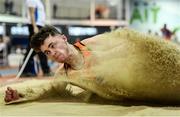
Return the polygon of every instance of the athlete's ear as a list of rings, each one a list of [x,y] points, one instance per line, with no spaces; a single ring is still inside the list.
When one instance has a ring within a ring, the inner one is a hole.
[[[67,41],[67,37],[63,34],[62,36],[61,34],[62,39],[66,41]]]

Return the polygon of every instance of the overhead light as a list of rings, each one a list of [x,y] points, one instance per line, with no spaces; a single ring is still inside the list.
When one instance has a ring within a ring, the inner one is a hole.
[[[116,6],[119,0],[108,0],[109,5],[112,6]]]

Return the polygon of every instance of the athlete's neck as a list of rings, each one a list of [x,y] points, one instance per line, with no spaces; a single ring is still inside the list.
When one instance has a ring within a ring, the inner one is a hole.
[[[75,48],[74,46],[69,44],[68,47],[69,45],[69,56],[67,60],[66,59],[66,63],[70,65],[72,68],[73,69],[81,69],[84,63],[84,58],[82,54],[79,49]]]

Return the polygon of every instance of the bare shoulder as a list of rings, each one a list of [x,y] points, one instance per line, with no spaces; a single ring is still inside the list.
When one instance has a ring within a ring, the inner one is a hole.
[[[97,44],[99,42],[99,38],[104,34],[100,34],[95,36],[82,40],[81,42],[86,45],[93,44]]]
[[[65,75],[65,73],[64,64],[60,63],[59,62],[59,67],[56,69],[54,77],[57,78],[57,77]]]

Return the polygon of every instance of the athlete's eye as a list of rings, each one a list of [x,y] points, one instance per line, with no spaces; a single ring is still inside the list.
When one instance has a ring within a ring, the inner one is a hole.
[[[56,44],[52,44],[51,47],[52,48],[54,48]]]
[[[51,45],[51,48],[54,48],[54,45]]]
[[[47,57],[50,53],[50,51],[45,51],[46,52],[44,52],[46,56],[47,54]]]

